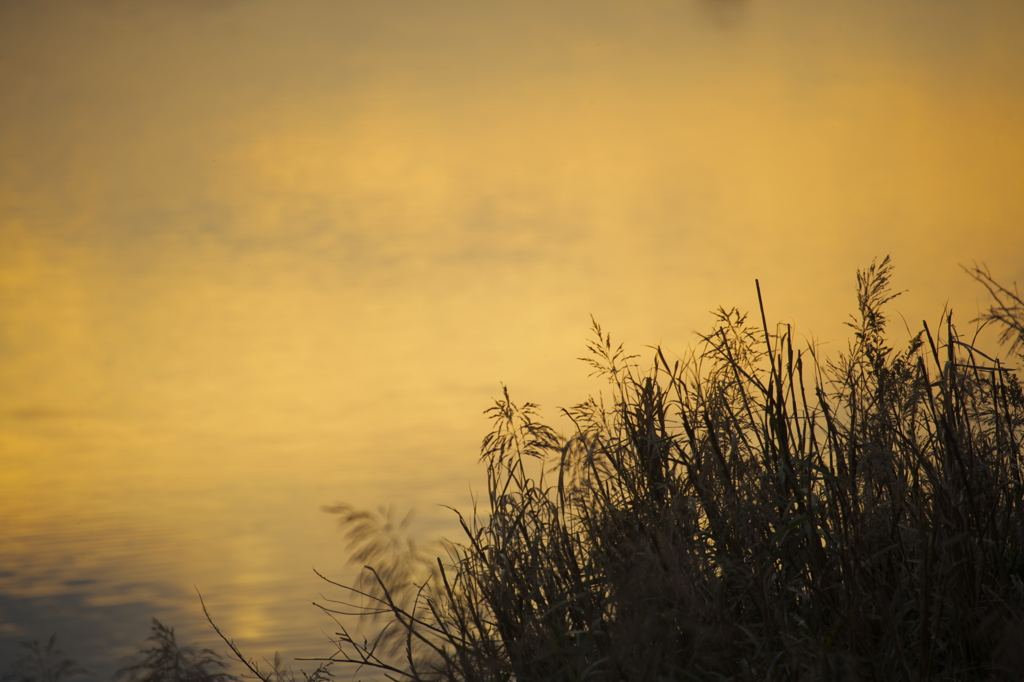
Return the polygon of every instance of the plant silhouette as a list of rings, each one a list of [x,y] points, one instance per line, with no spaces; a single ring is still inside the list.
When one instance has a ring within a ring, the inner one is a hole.
[[[695,348],[676,360],[658,346],[647,363],[630,354],[594,321],[587,364],[606,385],[597,395],[562,411],[573,426],[565,436],[541,420],[536,404],[514,402],[507,388],[487,412],[494,424],[481,449],[488,480],[484,507],[458,517],[465,535],[431,563],[397,539],[391,518],[335,505],[355,560],[367,566],[352,586],[327,580],[349,596],[319,603],[337,622],[334,653],[319,660],[325,671],[341,666],[397,680],[780,680],[1018,680],[1024,649],[1024,396],[1017,370],[963,337],[949,311],[901,344],[888,337],[887,307],[899,294],[891,289],[893,266],[888,257],[857,273],[853,336],[846,350],[827,358],[812,344],[800,348],[788,324],[770,328],[758,285],[759,318],[722,307]],[[1024,311],[1020,297],[977,268],[973,273],[997,301],[980,322],[1002,324],[1011,352],[1019,350]]]

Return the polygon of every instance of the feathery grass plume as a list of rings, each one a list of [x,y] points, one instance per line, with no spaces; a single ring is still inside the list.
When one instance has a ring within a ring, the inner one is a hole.
[[[372,515],[337,506],[357,558],[378,563],[352,591],[352,608],[330,611],[340,617],[335,652],[323,661],[398,680],[721,680],[758,681],[871,680],[968,681],[1017,679],[1024,649],[1024,472],[1021,467],[1024,397],[1018,375],[962,339],[950,313],[901,344],[888,338],[885,308],[893,299],[889,258],[858,272],[854,337],[846,351],[825,359],[814,346],[798,347],[789,325],[770,329],[762,302],[758,323],[736,310],[718,309],[711,328],[685,356],[673,360],[659,347],[645,366],[594,323],[588,365],[608,382],[605,391],[563,411],[575,428],[563,436],[541,422],[536,405],[515,403],[506,389],[488,412],[494,426],[481,447],[489,487],[484,509],[458,516],[465,535],[427,570],[418,555],[396,570],[389,524],[376,540]],[[342,613],[361,615],[372,631],[361,636],[343,626]]]
[[[45,646],[37,640],[21,643],[26,650],[18,658],[13,661],[8,671],[0,677],[3,682],[63,682],[68,679],[91,674],[56,646],[56,633],[49,638]]]
[[[125,678],[130,682],[237,682],[237,678],[222,670],[227,665],[220,655],[209,649],[197,649],[191,646],[179,644],[175,637],[174,630],[153,617],[151,628],[151,634],[146,640],[149,644],[137,653],[134,661],[127,664],[117,671],[115,678]]]
[[[1000,341],[1009,344],[1010,352],[1018,352],[1024,360],[1024,302],[1014,283],[1013,290],[998,283],[991,275],[987,267],[975,265],[972,269],[964,269],[988,290],[992,302],[989,308],[978,320],[986,323],[995,322],[1002,327]]]
[[[393,627],[391,622],[376,632],[371,649],[365,652],[370,660],[377,661],[405,658],[418,661],[420,666],[434,653],[431,646],[437,634],[417,624],[423,608],[424,587],[436,574],[436,560],[420,548],[407,533],[414,514],[411,510],[400,520],[396,521],[393,508],[380,508],[376,514],[341,503],[323,507],[324,511],[337,515],[339,528],[345,533],[350,565],[361,569],[354,586],[343,586],[320,575],[324,580],[347,591],[349,596],[344,599],[323,598],[323,603],[316,604],[322,611],[334,619],[339,629],[338,636],[356,646],[363,636],[361,630],[350,632],[344,618],[357,616],[371,629],[376,621],[393,619],[397,613],[407,614],[402,621],[402,627]],[[423,631],[413,634],[417,626]]]

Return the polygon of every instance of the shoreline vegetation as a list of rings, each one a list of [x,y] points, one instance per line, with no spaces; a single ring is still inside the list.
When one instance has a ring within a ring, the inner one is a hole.
[[[981,266],[967,272],[990,292],[991,307],[975,324],[997,326],[1013,363],[1009,364],[962,333],[948,310],[934,329],[926,323],[899,348],[887,336],[887,306],[895,299],[890,258],[857,272],[857,306],[848,347],[830,358],[797,344],[788,325],[769,328],[762,303],[756,317],[720,307],[712,328],[679,360],[656,348],[645,365],[594,322],[585,363],[607,384],[601,392],[561,412],[573,425],[566,436],[539,421],[537,405],[513,402],[507,388],[488,412],[494,429],[483,441],[481,461],[487,468],[487,493],[466,516],[455,510],[465,535],[430,554],[402,538],[402,522],[340,504],[325,509],[338,517],[354,566],[365,566],[352,585],[321,578],[348,597],[316,604],[337,623],[333,652],[296,673],[279,658],[261,665],[245,656],[206,614],[245,674],[268,682],[337,679],[452,680],[676,680],[695,681],[1017,680],[1024,663],[1024,396],[1019,374],[1024,358],[1024,302],[1017,291],[1002,286]],[[152,637],[117,677],[132,682],[230,682],[238,679],[222,655],[177,644],[172,630],[154,619]],[[46,647],[34,641],[3,682],[55,682],[85,674],[51,640]]]

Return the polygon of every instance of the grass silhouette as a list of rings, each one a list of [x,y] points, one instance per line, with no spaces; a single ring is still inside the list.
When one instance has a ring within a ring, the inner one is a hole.
[[[507,391],[488,412],[495,426],[482,444],[488,482],[485,509],[459,516],[465,536],[434,561],[394,540],[394,522],[343,506],[334,508],[365,571],[343,601],[325,601],[319,606],[339,619],[335,652],[321,663],[415,680],[1018,680],[1024,650],[1024,481],[1020,458],[1024,424],[1024,396],[1017,373],[961,336],[949,312],[934,331],[927,324],[900,349],[888,345],[885,308],[894,297],[889,258],[859,272],[850,346],[833,358],[821,358],[814,347],[798,349],[788,326],[770,331],[762,308],[755,323],[736,310],[718,310],[714,326],[684,360],[670,361],[659,347],[646,367],[595,324],[586,362],[609,383],[605,393],[563,411],[576,427],[566,438],[539,421],[535,404],[514,404]],[[1024,302],[977,267],[971,274],[990,289],[996,302],[981,322],[1001,323],[1014,351],[1024,336]],[[370,634],[345,627],[352,613],[361,616]]]
[[[56,635],[52,635],[44,646],[37,640],[22,643],[24,650],[11,664],[8,670],[0,676],[1,682],[61,682],[90,673],[73,659],[67,656],[56,644]]]
[[[121,668],[115,675],[115,679],[122,679],[128,682],[230,682],[236,678],[224,670],[228,666],[222,656],[209,649],[198,649],[193,646],[178,644],[174,630],[153,617],[151,627],[151,634],[133,660]]]

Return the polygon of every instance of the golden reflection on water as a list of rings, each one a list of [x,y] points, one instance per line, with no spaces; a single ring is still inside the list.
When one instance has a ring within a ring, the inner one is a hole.
[[[125,621],[96,651],[128,653],[154,614],[204,638],[192,585],[199,587],[230,634],[260,651],[317,654],[322,620],[307,602],[322,590],[309,568],[337,569],[345,559],[323,503],[420,505],[425,536],[454,525],[437,502],[466,507],[488,400],[509,383],[513,396],[555,409],[595,389],[580,362],[591,314],[634,347],[659,342],[682,352],[718,304],[753,309],[755,276],[766,290],[769,318],[793,322],[831,348],[842,347],[855,269],[891,252],[907,320],[934,319],[948,300],[964,322],[976,313],[980,292],[957,266],[983,260],[1003,282],[1024,277],[1024,59],[1024,5],[1000,2],[727,3],[688,3],[474,5],[437,2],[398,13],[350,3],[184,5],[5,5],[0,11],[0,65],[0,82],[8,101],[0,121],[0,506],[6,525],[0,540],[0,664],[11,642],[65,628],[70,652],[85,623],[99,632],[116,617]]]

